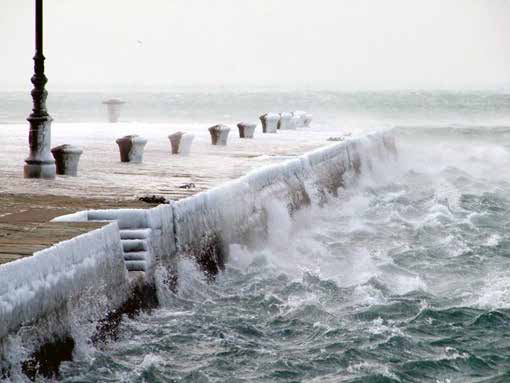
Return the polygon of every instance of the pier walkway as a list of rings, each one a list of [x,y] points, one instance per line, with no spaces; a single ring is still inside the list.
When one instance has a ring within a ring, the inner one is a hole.
[[[227,147],[211,146],[207,124],[185,125],[121,123],[113,124],[53,124],[52,131],[52,146],[57,146],[65,143],[80,146],[84,151],[80,161],[78,177],[59,177],[55,180],[23,179],[23,163],[28,151],[27,145],[28,125],[24,124],[2,126],[0,140],[3,144],[0,153],[0,264],[15,260],[102,226],[102,223],[49,223],[54,217],[88,209],[131,208],[149,208],[155,205],[139,201],[139,197],[154,195],[176,200],[201,192],[231,179],[237,178],[258,167],[286,160],[328,143],[328,137],[341,135],[342,131],[314,127],[280,131],[275,134],[262,134],[261,126],[257,127],[254,139],[240,139],[236,126],[232,123]],[[148,139],[142,164],[121,163],[115,139],[127,134],[138,134]],[[177,131],[193,132],[195,139],[189,156],[171,155],[168,135]]]

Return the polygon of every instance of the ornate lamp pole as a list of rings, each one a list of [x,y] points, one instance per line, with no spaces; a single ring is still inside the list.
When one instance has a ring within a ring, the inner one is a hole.
[[[52,117],[47,113],[46,104],[47,93],[45,86],[47,79],[44,73],[43,36],[43,0],[35,0],[35,41],[36,49],[34,58],[34,74],[31,79],[31,81],[34,87],[31,93],[33,101],[33,111],[27,119],[30,123],[29,140],[30,152],[28,157],[25,161],[24,172],[24,178],[46,178],[51,179],[55,178],[56,170],[55,161],[50,151],[51,143],[51,127]]]

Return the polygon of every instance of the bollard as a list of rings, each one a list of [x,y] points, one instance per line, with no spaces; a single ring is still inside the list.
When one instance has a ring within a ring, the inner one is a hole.
[[[179,150],[181,139],[184,134],[183,132],[179,131],[168,136],[169,141],[170,139],[171,147],[171,153],[174,154],[178,154],[179,152]]]
[[[305,125],[306,112],[302,111],[294,111],[292,114],[292,115],[295,120],[295,124],[297,128],[302,127],[306,126]]]
[[[194,135],[189,133],[185,133],[181,138],[179,152],[179,154],[185,156],[185,155],[189,155],[191,150],[191,146],[194,139]]]
[[[83,151],[78,147],[67,144],[63,144],[65,145],[58,146],[51,149],[52,154],[55,159],[56,169],[56,173],[60,175],[77,176],[79,159]]]
[[[262,124],[263,133],[275,133],[277,132],[277,128],[280,117],[278,114],[272,113],[267,113],[259,117],[262,123]]]
[[[120,111],[122,106],[125,102],[119,99],[111,99],[103,101],[103,105],[104,103],[107,107],[108,119],[110,123],[114,123],[118,122],[120,115]]]
[[[144,138],[137,135],[129,135],[115,140],[119,147],[121,162],[125,162],[140,163],[143,161],[143,154],[144,148],[148,140]]]
[[[209,128],[209,133],[210,131],[212,145],[219,145],[223,146],[227,145],[228,133],[229,135],[230,128],[224,125],[219,124]]]
[[[177,132],[168,136],[170,141],[172,149],[172,154],[189,155],[194,137],[195,135],[182,132]]]
[[[293,118],[291,113],[289,113],[283,112],[285,113],[280,113],[280,118],[278,124],[278,129],[283,130],[293,129],[295,128],[292,124],[292,118]]]
[[[237,124],[239,130],[239,134],[240,138],[253,138],[254,136],[254,132],[256,128],[256,124],[252,123],[249,123],[241,122]]]
[[[290,125],[292,126],[292,129],[297,129],[298,127],[302,127],[305,125],[302,125],[302,120],[300,116],[292,116]]]

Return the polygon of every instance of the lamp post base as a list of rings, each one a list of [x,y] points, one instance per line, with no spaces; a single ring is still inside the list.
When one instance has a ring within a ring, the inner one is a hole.
[[[54,179],[56,176],[56,164],[24,164],[24,178],[33,178]]]

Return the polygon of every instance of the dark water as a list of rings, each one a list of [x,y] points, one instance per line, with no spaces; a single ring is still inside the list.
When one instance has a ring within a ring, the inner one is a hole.
[[[77,361],[64,365],[63,380],[69,382],[481,382],[510,382],[510,203],[509,148],[510,128],[401,128],[396,131],[400,154],[398,164],[376,166],[373,174],[367,173],[358,184],[350,186],[323,208],[313,206],[290,219],[278,201],[274,202],[270,242],[257,252],[234,246],[227,269],[214,285],[207,284],[191,262],[180,263],[180,289],[178,294],[161,291],[163,307],[152,314],[122,322],[121,340],[103,351],[87,350]]]

